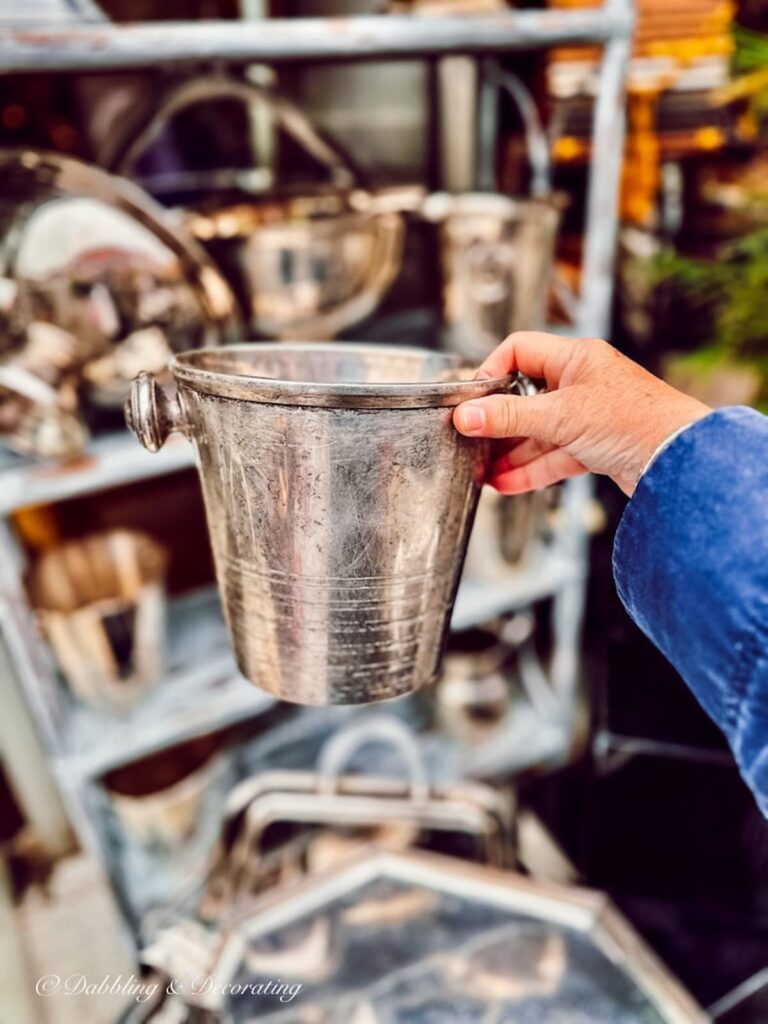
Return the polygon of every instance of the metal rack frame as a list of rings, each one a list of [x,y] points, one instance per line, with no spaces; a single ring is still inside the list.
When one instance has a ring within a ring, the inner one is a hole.
[[[375,15],[349,18],[281,19],[253,22],[43,25],[30,14],[29,25],[9,24],[0,13],[0,74],[61,71],[102,71],[158,65],[195,66],[205,63],[368,61],[410,57],[434,60],[455,54],[477,58],[564,44],[600,44],[604,48],[598,72],[586,210],[585,243],[578,325],[581,336],[603,335],[609,325],[624,127],[624,86],[633,22],[631,0],[610,0],[601,8],[558,10],[506,10],[490,15],[440,17]],[[41,639],[22,585],[23,556],[9,517],[19,508],[64,500],[192,467],[192,446],[173,442],[159,455],[149,456],[127,434],[94,441],[83,459],[69,466],[31,464],[17,459],[0,462],[0,656],[4,651],[41,735],[58,785],[81,843],[107,863],[106,841],[92,821],[99,776],[114,766],[133,762],[151,752],[260,714],[272,702],[242,680],[226,657],[214,658],[195,675],[197,689],[192,688],[188,671],[167,682],[177,694],[195,692],[197,699],[138,715],[119,742],[107,730],[98,749],[73,751],[58,676],[49,651]],[[580,638],[588,557],[584,518],[592,487],[586,477],[569,482],[565,489],[564,525],[551,552],[515,576],[513,583],[461,588],[453,624],[464,628],[547,597],[553,600],[554,654],[550,672],[552,686],[565,705],[571,706],[577,692]],[[23,746],[7,752],[10,776],[27,771]],[[26,808],[32,821],[45,831],[48,808]],[[0,678],[0,685],[13,686],[15,681]]]
[[[610,44],[630,38],[633,23],[630,5],[619,0],[612,0],[603,7],[562,10],[506,10],[487,15],[447,16],[389,15],[319,18],[286,18],[246,23],[231,21],[178,22],[118,25],[109,24],[65,26],[48,29],[12,28],[3,32],[0,20],[0,69],[5,73],[52,71],[96,71],[205,62],[249,63],[313,62],[331,60],[362,60],[512,52],[556,45]]]

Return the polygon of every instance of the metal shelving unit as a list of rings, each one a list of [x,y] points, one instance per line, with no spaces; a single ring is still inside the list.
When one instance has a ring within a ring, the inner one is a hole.
[[[410,57],[436,61],[451,54],[478,58],[556,45],[586,43],[604,46],[595,105],[578,330],[585,337],[605,334],[609,321],[624,124],[624,85],[633,20],[630,0],[609,0],[603,8],[560,10],[505,10],[493,14],[441,17],[375,15],[351,18],[114,25],[99,19],[89,5],[85,23],[53,18],[53,0],[30,0],[25,9],[0,14],[0,73],[112,70],[167,65],[196,68],[209,63],[366,61]],[[166,679],[133,711],[118,719],[76,705],[64,690],[49,652],[38,631],[22,585],[23,557],[9,517],[23,507],[61,501],[192,467],[193,448],[178,438],[157,455],[148,455],[127,433],[96,439],[82,458],[68,465],[31,463],[4,455],[0,463],[0,655],[5,654],[40,731],[52,768],[81,842],[107,861],[106,840],[94,822],[94,808],[105,800],[98,781],[104,773],[179,742],[261,714],[274,703],[247,684],[235,670],[215,596],[197,594],[174,605],[170,618],[170,668]],[[553,654],[549,680],[563,707],[572,706],[577,694],[580,634],[588,563],[585,510],[592,488],[583,477],[564,487],[563,522],[552,545],[540,547],[523,567],[496,584],[463,580],[454,614],[453,627],[463,629],[544,599],[552,599]],[[495,125],[484,115],[477,144],[480,162],[492,159]]]
[[[246,682],[237,670],[229,644],[216,590],[206,589],[172,601],[169,608],[167,669],[163,682],[123,715],[105,715],[71,698],[68,703],[60,750],[63,770],[76,777],[97,779],[107,772],[138,760],[164,748],[170,739],[176,743],[222,728],[272,707],[275,701]]]
[[[125,431],[93,439],[81,458],[69,463],[29,461],[5,452],[0,453],[0,515],[7,516],[23,508],[35,505],[55,503],[143,480],[147,480],[194,466],[193,449],[180,437],[171,437],[160,453],[153,455],[136,443],[132,436]]]
[[[377,60],[408,57],[435,57],[456,54],[497,54],[554,45],[609,44],[629,37],[632,27],[631,9],[626,3],[610,1],[605,7],[564,10],[505,10],[490,14],[459,16],[371,15],[352,17],[270,19],[256,22],[216,21],[114,25],[106,23],[37,27],[30,14],[30,26],[19,27],[0,34],[0,67],[4,72],[109,70],[164,65],[168,67],[200,62],[261,63],[312,62],[331,60]]]

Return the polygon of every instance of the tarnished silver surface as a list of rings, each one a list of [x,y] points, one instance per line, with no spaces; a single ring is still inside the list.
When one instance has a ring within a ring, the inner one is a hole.
[[[431,681],[437,672],[477,500],[489,457],[489,442],[461,436],[452,425],[452,407],[465,399],[506,390],[512,379],[474,381],[458,356],[394,346],[310,343],[247,345],[181,354],[172,361],[181,417],[169,423],[188,434],[197,450],[218,578],[239,667],[248,679],[281,699],[307,704],[361,703],[402,695]],[[136,435],[163,442],[169,419],[151,420],[159,405],[139,381],[129,418]]]
[[[290,101],[273,90],[250,81],[219,74],[206,74],[193,77],[176,84],[158,100],[147,119],[118,150],[112,162],[112,170],[121,175],[129,175],[134,171],[137,160],[172,118],[181,112],[202,103],[225,99],[239,100],[257,108],[266,108],[277,126],[283,129],[301,149],[327,168],[330,182],[340,188],[352,186],[355,181],[355,172],[349,165],[344,154],[320,133],[302,111]]]
[[[482,360],[512,331],[539,328],[544,323],[562,198],[553,193],[548,139],[534,99],[525,83],[513,73],[501,69],[497,60],[485,59],[482,63],[481,90],[478,114],[482,145],[478,167],[478,191],[459,194],[435,193],[421,207],[426,218],[439,224],[443,275],[443,308],[450,347],[468,357]],[[495,162],[499,100],[502,95],[511,100],[524,127],[532,199],[511,198],[496,191]]]
[[[401,265],[405,225],[401,212],[413,204],[413,190],[386,189],[374,194],[359,188],[358,174],[343,152],[325,138],[297,106],[273,90],[233,77],[213,73],[182,82],[161,98],[146,124],[124,148],[114,167],[121,175],[133,172],[137,159],[171,118],[190,107],[222,99],[238,99],[269,118],[324,169],[329,182],[322,189],[305,187],[296,195],[243,196],[243,202],[233,202],[231,188],[224,203],[207,196],[202,210],[188,212],[187,226],[234,278],[254,331],[267,337],[330,338],[372,313],[397,275]]]
[[[164,370],[173,351],[220,343],[234,326],[235,303],[229,287],[192,236],[169,222],[166,214],[135,186],[73,159],[34,150],[0,150],[0,176],[3,186],[0,202],[0,437],[11,447],[27,455],[68,456],[84,448],[88,433],[78,415],[78,393],[84,391],[95,404],[121,407],[131,380],[140,369]]]
[[[500,867],[514,863],[513,798],[475,781],[433,785],[419,737],[402,721],[391,715],[366,712],[329,737],[321,749],[315,770],[271,770],[246,778],[228,794],[220,839],[197,913],[209,921],[224,921],[252,900],[255,894],[282,883],[274,868],[292,863],[293,875],[322,870],[326,863],[315,840],[323,835],[363,846],[373,841],[390,849],[403,849],[441,837],[443,845],[460,846],[465,857]],[[400,775],[377,774],[383,748],[384,758],[394,756]],[[362,775],[349,770],[363,749],[367,753],[366,771]],[[269,841],[277,825],[288,826],[286,843]]]
[[[390,209],[380,213],[376,208],[375,197],[360,193],[372,200],[365,209],[354,209],[354,195],[341,194],[308,196],[292,201],[271,201],[222,209],[211,214],[191,215],[187,223],[194,234],[237,273],[253,330],[267,337],[330,338],[373,313],[400,270],[406,225],[400,212]]]
[[[536,328],[544,321],[559,213],[557,202],[543,199],[513,199],[497,193],[466,193],[461,195],[433,194],[424,205],[425,216],[440,223],[441,251],[443,274],[443,309],[452,348],[471,358],[483,359],[495,348],[500,339],[515,330]]]

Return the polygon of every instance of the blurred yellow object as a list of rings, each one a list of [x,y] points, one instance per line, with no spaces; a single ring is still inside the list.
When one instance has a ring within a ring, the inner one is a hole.
[[[739,99],[746,99],[758,93],[768,89],[768,68],[764,68],[742,76],[730,82],[713,93],[713,102],[717,104],[727,104]]]
[[[747,109],[739,118],[737,124],[737,131],[739,138],[746,142],[752,142],[756,140],[758,133],[758,123],[753,111]]]
[[[553,141],[552,152],[553,159],[559,162],[569,162],[574,161],[585,156],[588,150],[588,146],[585,141],[573,136],[563,136]]]
[[[656,129],[656,117],[661,88],[644,88],[635,89],[629,89],[628,131],[622,181],[621,204],[621,215],[623,220],[642,225],[649,224],[654,212],[661,174],[660,168],[661,158],[660,142]]]
[[[722,148],[726,141],[725,133],[720,129],[712,126],[708,126],[697,130],[694,134],[694,138],[697,145],[703,150],[716,150]]]
[[[53,547],[61,541],[61,532],[55,507],[51,505],[44,505],[25,508],[16,512],[13,518],[16,531],[26,545],[36,550],[42,551]]]
[[[666,158],[722,148],[727,142],[725,130],[708,122],[707,105],[703,104],[703,125],[659,131],[658,114],[663,94],[676,87],[683,72],[691,72],[693,82],[713,73],[724,78],[727,72],[726,62],[734,50],[730,28],[736,5],[730,0],[637,0],[637,17],[628,82],[628,126],[621,198],[621,216],[624,221],[646,227],[652,226],[661,180],[661,163]],[[553,144],[553,159],[562,162],[574,162],[588,157],[590,141],[568,135]],[[599,58],[600,50],[570,47],[555,49],[551,59],[554,66],[571,62],[578,67]],[[571,8],[584,6],[584,0],[550,0],[550,7]],[[739,124],[737,130],[740,138],[753,138],[755,125]],[[729,97],[733,92],[733,85],[719,92]],[[599,6],[600,0],[586,0],[587,6]]]
[[[688,64],[697,60],[714,56],[730,57],[734,49],[732,37],[720,31],[714,34],[676,40],[659,40],[649,41],[644,47],[645,55],[658,58],[663,57],[673,58],[683,64]]]
[[[730,0],[637,0],[633,53],[633,57],[668,56],[684,61],[719,55],[729,55],[733,49],[730,27],[736,12],[736,5]],[[583,60],[586,54],[598,55],[600,50],[568,47],[553,50],[554,59]],[[550,0],[550,7],[561,9],[602,6],[602,0]]]

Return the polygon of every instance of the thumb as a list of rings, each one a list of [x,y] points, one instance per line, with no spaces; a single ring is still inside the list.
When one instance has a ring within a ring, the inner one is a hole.
[[[454,411],[453,422],[459,432],[468,436],[494,438],[521,437],[531,437],[551,444],[560,445],[561,424],[563,418],[562,407],[564,399],[563,392],[553,392],[534,396],[494,395],[462,403]]]

